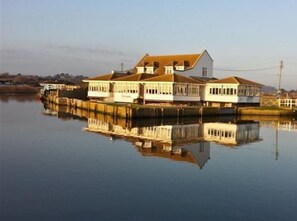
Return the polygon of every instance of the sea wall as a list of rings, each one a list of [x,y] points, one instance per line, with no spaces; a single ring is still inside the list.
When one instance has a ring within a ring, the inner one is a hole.
[[[181,106],[183,105],[175,106],[146,105],[130,104],[104,103],[93,101],[85,101],[77,99],[71,98],[59,97],[56,95],[48,95],[45,100],[51,103],[61,106],[68,106],[77,109],[95,112],[111,116],[122,118],[173,118],[188,117],[207,116],[230,115],[236,115],[236,108],[205,107],[201,106]]]

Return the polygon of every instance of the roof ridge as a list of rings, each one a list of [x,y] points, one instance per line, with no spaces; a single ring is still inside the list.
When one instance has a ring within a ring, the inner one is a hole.
[[[147,55],[150,57],[165,57],[174,56],[178,56],[193,55],[201,55],[201,53],[191,53],[189,54],[175,54],[161,55]]]
[[[261,84],[247,79],[236,76],[230,76],[228,77],[219,79],[211,81],[209,82],[212,83],[227,83],[223,81],[228,81],[228,80],[231,81],[230,80],[234,82],[232,83],[243,84],[252,84],[261,85]],[[229,83],[231,82],[229,82],[227,82]]]

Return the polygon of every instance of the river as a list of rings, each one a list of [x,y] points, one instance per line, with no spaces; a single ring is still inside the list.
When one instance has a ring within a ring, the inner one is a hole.
[[[1,134],[0,165],[0,220],[160,220],[297,220],[297,121],[292,118],[274,118],[264,117],[185,119],[154,119],[127,121],[77,110],[62,109],[54,106],[45,106],[31,96],[18,96],[0,95],[0,130]]]

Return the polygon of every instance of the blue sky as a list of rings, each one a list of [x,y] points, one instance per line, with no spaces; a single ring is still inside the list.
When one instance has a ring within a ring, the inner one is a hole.
[[[120,63],[124,62],[124,68],[132,68],[146,52],[152,55],[165,54],[199,53],[206,48],[214,60],[216,69],[225,69],[213,71],[216,77],[224,77],[234,75],[250,79],[268,85],[277,86],[277,79],[278,67],[280,60],[284,61],[282,87],[289,89],[297,89],[297,0],[269,1],[240,0],[218,1],[186,0],[182,1],[166,0],[121,0],[0,0],[1,14],[1,35],[0,44],[1,60],[1,72],[30,74],[51,75],[59,73],[80,74],[91,76],[108,73],[112,70],[120,69]],[[257,69],[271,68],[267,70],[251,71],[240,71]]]

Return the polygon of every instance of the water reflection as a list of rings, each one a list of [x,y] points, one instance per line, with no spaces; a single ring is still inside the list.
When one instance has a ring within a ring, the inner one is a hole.
[[[151,156],[165,158],[176,161],[181,161],[191,163],[196,165],[202,169],[210,158],[210,149],[211,143],[217,143],[223,146],[234,148],[254,142],[261,141],[260,134],[260,125],[259,121],[252,119],[235,118],[233,117],[219,119],[213,118],[160,119],[129,120],[116,118],[109,116],[86,111],[53,105],[47,105],[44,113],[48,115],[53,115],[63,119],[79,119],[87,121],[87,126],[83,128],[86,131],[98,133],[107,137],[112,141],[116,139],[124,139],[130,142],[138,151],[142,156],[147,157]],[[289,122],[294,125],[294,120]],[[278,125],[284,125],[283,121]]]
[[[260,140],[259,135],[260,128],[259,126],[259,122],[251,121],[238,121],[234,123],[225,123],[219,122],[205,123],[203,124],[204,130],[204,140],[209,141],[215,142],[226,145],[232,147],[253,142],[258,141]]]
[[[0,101],[6,103],[8,103],[10,101],[27,102],[31,102],[35,100],[36,100],[36,96],[33,94],[34,95],[28,94],[29,95],[15,94],[14,95],[8,94],[1,94],[0,97]]]
[[[98,118],[88,118],[88,125],[85,129],[86,131],[97,132],[109,136],[113,139],[120,137],[124,138],[132,143],[143,156],[154,156],[166,158],[177,161],[184,161],[196,164],[202,169],[209,158],[210,152],[210,143],[203,140],[203,128],[200,123],[190,124],[169,124],[168,121],[166,125],[152,125],[147,122],[148,124],[140,126],[126,127],[112,122],[112,118],[108,118],[102,119],[103,115],[99,115]]]
[[[280,130],[286,131],[297,132],[297,122],[294,118],[294,120],[291,120],[287,119],[289,120],[279,121],[277,123],[277,128]]]

